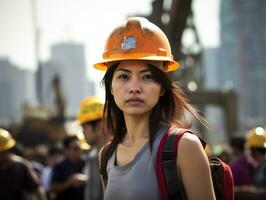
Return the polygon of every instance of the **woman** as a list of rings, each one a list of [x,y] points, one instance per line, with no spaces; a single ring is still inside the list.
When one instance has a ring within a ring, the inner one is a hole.
[[[123,199],[129,200],[142,199],[160,199],[160,194],[155,172],[156,166],[156,155],[160,141],[169,128],[174,126],[180,128],[189,128],[189,123],[185,116],[188,112],[201,121],[201,119],[187,102],[181,89],[175,84],[170,79],[166,72],[172,71],[178,68],[179,64],[172,59],[171,51],[169,43],[164,33],[156,26],[145,19],[136,17],[138,18],[130,18],[123,24],[114,29],[107,40],[102,62],[95,64],[94,67],[101,70],[107,70],[103,79],[105,85],[106,95],[106,100],[104,114],[106,117],[106,128],[105,132],[110,139],[110,143],[105,153],[99,155],[103,156],[103,160],[108,161],[107,167],[108,181],[105,190],[105,200],[114,199],[118,200]],[[207,157],[198,138],[194,135],[187,133],[181,138],[179,145],[176,165],[180,172],[187,196],[189,200],[211,200],[215,199],[211,176]]]

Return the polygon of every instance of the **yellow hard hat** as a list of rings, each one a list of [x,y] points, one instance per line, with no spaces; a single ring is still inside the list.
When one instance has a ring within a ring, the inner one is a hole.
[[[16,144],[15,140],[14,140],[9,132],[1,128],[0,129],[0,152],[8,150],[12,148],[13,146],[14,148],[15,142]]]
[[[257,127],[252,129],[247,133],[247,138],[246,143],[247,147],[252,148],[266,148],[266,131],[261,127]]]
[[[99,70],[106,71],[108,64],[118,61],[127,60],[136,60],[159,61],[166,61],[166,71],[173,71],[179,68],[179,64],[175,62],[171,53],[171,48],[168,40],[166,36],[162,30],[157,26],[149,21],[145,18],[141,17],[132,17],[127,19],[125,23],[116,27],[111,33],[107,39],[105,46],[104,52],[102,56],[102,60],[94,65],[95,68]]]
[[[103,113],[104,105],[102,101],[97,97],[86,97],[88,98],[83,99],[80,104],[80,110],[78,114],[77,119],[78,123],[82,124],[88,122],[101,119],[103,118]]]

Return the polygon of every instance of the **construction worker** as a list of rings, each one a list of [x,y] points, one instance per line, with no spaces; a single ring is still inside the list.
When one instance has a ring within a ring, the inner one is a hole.
[[[51,177],[52,179],[53,170],[54,166],[58,163],[63,159],[63,155],[61,147],[57,146],[51,146],[49,149],[49,151],[47,157],[46,165],[43,169],[41,175],[41,181],[44,188],[48,197],[48,199],[53,199],[53,198],[49,196],[53,195],[50,193]]]
[[[85,200],[103,200],[103,194],[101,186],[100,178],[99,174],[98,153],[100,149],[104,144],[105,140],[102,129],[103,129],[102,125],[103,111],[104,104],[98,97],[94,96],[95,97],[87,97],[81,101],[80,105],[80,109],[77,118],[78,123],[82,126],[84,135],[87,142],[90,146],[90,150],[88,155],[87,162],[85,167],[85,171],[88,175],[88,181],[85,188]]]
[[[246,146],[249,150],[252,157],[255,163],[254,176],[253,175],[254,185],[245,186],[241,187],[236,187],[236,199],[247,200],[262,200],[266,199],[266,130],[261,127],[255,127],[257,128],[253,128],[247,133],[246,140]]]
[[[159,186],[156,175],[156,155],[160,142],[167,131],[170,127],[185,128],[190,128],[190,122],[186,117],[185,113],[189,113],[197,119],[202,122],[201,118],[187,102],[181,89],[172,81],[167,73],[178,69],[179,64],[173,60],[170,45],[166,36],[156,25],[141,17],[133,17],[128,19],[113,30],[107,39],[102,58],[99,62],[94,65],[95,68],[106,72],[103,79],[105,87],[106,97],[104,112],[106,119],[105,127],[107,137],[112,139],[110,143],[100,154],[101,163],[107,163],[107,173],[108,179],[104,194],[104,199],[108,200],[112,199],[143,200],[151,199],[156,200],[163,199],[164,194],[160,193]],[[180,141],[179,146],[176,166],[181,175],[185,190],[188,199],[193,200],[214,200],[215,196],[212,184],[212,180],[207,156],[198,137],[186,132]]]
[[[230,165],[234,179],[234,185],[236,186],[240,186],[249,185],[253,184],[253,179],[254,167],[249,156],[246,155],[246,150],[245,146],[246,140],[244,136],[234,136],[230,138],[230,142],[229,142],[232,152],[232,161]]]
[[[50,190],[51,192],[51,196],[56,196],[56,200],[84,200],[84,191],[85,185],[87,181],[87,176],[83,173],[83,169],[85,165],[85,161],[82,157],[82,153],[78,137],[74,135],[66,136],[64,137],[63,142],[64,159],[53,167],[52,178]]]
[[[41,200],[46,199],[45,193],[38,180],[37,174],[35,172],[30,162],[23,158],[16,155],[11,152],[16,143],[9,132],[1,128],[0,129],[0,199],[13,200],[21,200],[25,198],[29,198]]]

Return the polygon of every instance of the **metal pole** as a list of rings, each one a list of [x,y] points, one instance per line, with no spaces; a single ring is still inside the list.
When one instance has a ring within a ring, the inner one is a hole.
[[[36,75],[35,79],[36,83],[36,92],[38,103],[42,104],[43,103],[42,92],[42,70],[40,60],[40,33],[38,25],[37,5],[37,0],[31,0],[32,21],[33,28],[34,46],[34,56],[36,67],[37,67],[36,71]]]

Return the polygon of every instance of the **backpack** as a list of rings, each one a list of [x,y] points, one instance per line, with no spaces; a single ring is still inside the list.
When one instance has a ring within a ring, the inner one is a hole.
[[[157,163],[156,174],[158,182],[161,198],[161,200],[185,200],[187,199],[184,187],[181,178],[178,173],[176,166],[176,160],[178,144],[181,138],[186,132],[194,134],[191,130],[185,129],[170,128],[167,132],[163,137],[159,145],[156,162]],[[216,200],[234,200],[233,185],[233,177],[229,166],[217,157],[213,157],[209,158],[209,162],[210,166],[214,189],[215,191]],[[108,177],[106,169],[108,160],[103,160],[103,156],[101,156],[100,161],[100,174],[103,181],[105,188],[107,183]],[[107,152],[109,145],[109,143],[102,148],[101,155]],[[204,148],[206,143],[200,139]]]
[[[162,200],[186,200],[187,198],[183,184],[181,178],[178,173],[176,166],[176,160],[178,145],[179,142],[184,133],[190,133],[195,135],[191,130],[185,129],[170,128],[166,134],[163,137],[160,143],[157,154],[157,166],[156,173],[158,181],[161,197]],[[234,200],[233,178],[231,170],[228,164],[216,157],[210,157],[209,161],[215,194],[217,200]],[[207,144],[200,138],[203,148]]]

